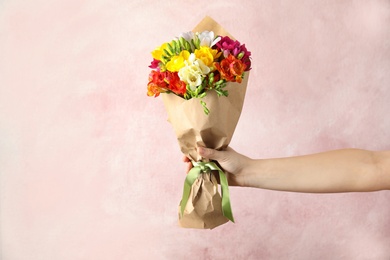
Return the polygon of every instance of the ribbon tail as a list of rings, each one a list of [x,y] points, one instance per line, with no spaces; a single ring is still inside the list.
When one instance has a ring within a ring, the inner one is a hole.
[[[188,173],[184,182],[183,193],[182,198],[180,204],[180,212],[181,216],[183,216],[184,210],[187,204],[191,190],[191,188],[193,184],[198,177],[200,175],[201,171],[200,167],[193,167]]]
[[[221,187],[222,207],[223,212],[224,216],[234,223],[234,220],[231,205],[230,200],[230,196],[229,191],[227,178],[224,172],[220,170],[219,173]]]
[[[224,216],[234,223],[234,219],[231,206],[230,199],[229,188],[227,179],[226,175],[222,170],[221,168],[217,166],[214,162],[208,162],[207,165],[213,170],[218,170],[220,179],[221,190],[222,204],[222,211]]]

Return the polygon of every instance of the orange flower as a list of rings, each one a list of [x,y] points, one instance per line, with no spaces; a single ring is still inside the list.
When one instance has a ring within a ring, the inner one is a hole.
[[[150,96],[158,97],[160,93],[163,93],[167,91],[168,89],[168,85],[166,81],[165,80],[165,74],[164,72],[156,71],[153,70],[149,75],[149,81],[147,87],[147,95]]]
[[[158,97],[160,94],[161,93],[165,92],[164,90],[155,84],[155,83],[152,82],[148,84],[147,89],[147,95],[150,96]]]
[[[237,82],[241,83],[242,79],[242,76],[246,68],[246,66],[243,62],[232,55],[230,54],[227,58],[223,60],[219,63],[213,63],[216,68],[220,73],[222,79],[224,79],[229,82]]]

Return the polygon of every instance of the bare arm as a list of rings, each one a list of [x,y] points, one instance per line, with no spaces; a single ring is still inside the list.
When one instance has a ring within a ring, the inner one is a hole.
[[[336,192],[355,192],[374,191],[390,189],[390,151],[382,151],[378,152],[356,149],[347,149],[337,150],[303,156],[269,159],[251,159],[240,154],[229,148],[225,151],[218,151],[210,149],[200,148],[199,152],[203,157],[216,160],[228,173],[229,185],[235,185],[276,190],[300,192],[325,193]]]

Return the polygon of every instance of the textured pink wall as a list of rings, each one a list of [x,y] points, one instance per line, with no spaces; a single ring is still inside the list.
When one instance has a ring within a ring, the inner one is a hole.
[[[331,194],[327,195],[299,194],[240,188],[231,188],[231,195],[236,224],[230,223],[211,231],[181,229],[177,225],[176,211],[184,178],[184,165],[171,127],[167,122],[161,99],[146,98],[146,85],[151,49],[183,31],[191,30],[206,14],[212,16],[253,52],[253,66],[243,113],[231,146],[252,157],[289,156],[340,148],[390,149],[390,1],[243,1],[130,1],[67,1],[8,1],[0,3],[0,94],[1,260],[130,259],[390,259],[390,195],[388,191],[363,194]]]

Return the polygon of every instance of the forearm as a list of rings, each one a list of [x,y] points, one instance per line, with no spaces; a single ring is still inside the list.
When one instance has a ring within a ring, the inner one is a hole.
[[[245,186],[255,187],[276,190],[319,193],[322,192],[343,192],[366,191],[374,191],[386,189],[390,189],[390,152],[376,152],[354,149],[344,149],[309,155],[285,158],[269,159],[251,160],[244,169],[246,178],[245,182]]]

